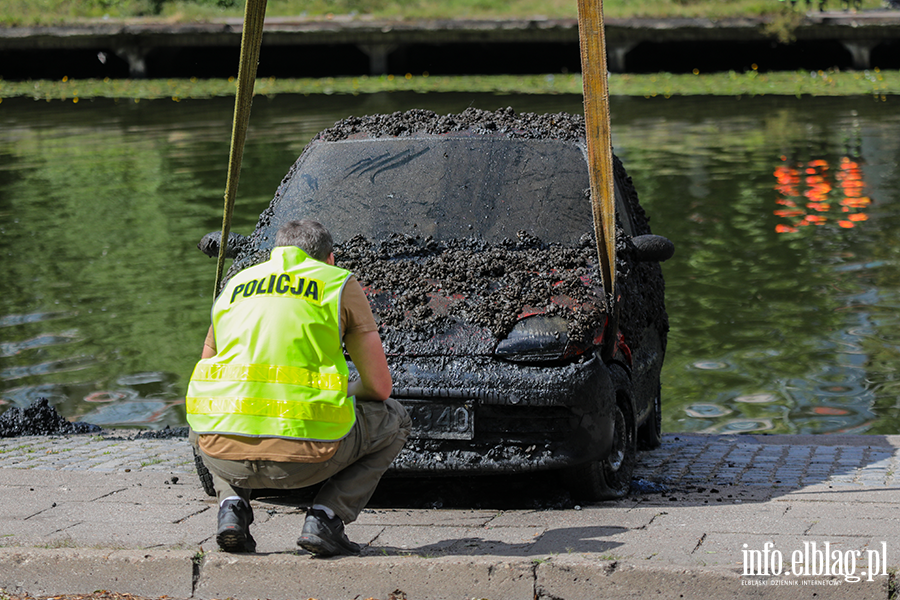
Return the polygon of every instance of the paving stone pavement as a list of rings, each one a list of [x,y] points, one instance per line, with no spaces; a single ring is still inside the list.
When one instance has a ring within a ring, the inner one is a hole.
[[[639,453],[635,474],[636,479],[673,486],[708,484],[777,487],[794,487],[822,483],[839,486],[900,486],[900,449],[875,442],[884,438],[860,436],[821,436],[699,435],[666,435],[664,445],[658,449]],[[189,474],[195,470],[189,442],[183,438],[153,439],[134,439],[134,432],[108,432],[99,436],[34,436],[0,439],[0,468],[9,468],[111,472],[124,470]]]
[[[346,532],[363,546],[362,556],[316,560],[294,544],[305,519],[305,501],[266,496],[253,500],[257,553],[236,555],[218,551],[215,540],[216,502],[200,488],[187,438],[147,439],[133,431],[107,431],[100,435],[0,438],[0,597],[29,594],[40,597],[108,590],[153,598],[260,600],[349,600],[354,598],[436,600],[503,599],[568,600],[660,597],[682,600],[739,599],[896,600],[900,562],[900,436],[667,434],[660,449],[639,453],[632,494],[620,500],[569,508],[412,508],[395,505],[367,508]],[[833,573],[821,571],[825,552],[832,561]],[[400,493],[416,494],[415,484]]]
[[[708,484],[778,487],[795,487],[821,483],[842,486],[894,486],[900,484],[900,453],[894,447],[866,444],[865,436],[702,436],[668,436],[663,447],[640,454],[636,476],[650,481],[671,484]],[[851,441],[860,445],[842,445]],[[875,444],[877,439],[873,437],[869,443]]]
[[[137,471],[155,471],[180,474],[194,472],[194,464],[190,446],[186,438],[152,439],[133,439],[134,434],[124,432],[120,434],[57,436],[27,436],[0,440],[0,468],[14,468],[75,471],[111,472],[124,470]]]

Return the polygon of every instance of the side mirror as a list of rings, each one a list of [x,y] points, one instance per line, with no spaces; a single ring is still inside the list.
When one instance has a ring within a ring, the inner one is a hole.
[[[672,257],[675,250],[673,242],[663,236],[648,234],[631,238],[636,250],[635,259],[644,262],[662,262]]]
[[[203,236],[203,237],[196,247],[209,257],[218,258],[221,236],[221,231],[213,231]],[[225,258],[235,259],[243,245],[247,242],[247,238],[240,234],[233,232],[229,232],[228,241],[228,245],[226,249]]]

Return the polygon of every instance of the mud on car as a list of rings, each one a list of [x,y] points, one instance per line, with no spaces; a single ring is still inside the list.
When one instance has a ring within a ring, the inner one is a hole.
[[[393,397],[405,405],[413,419],[413,434],[390,470],[403,475],[477,475],[559,469],[575,497],[596,501],[627,494],[638,448],[659,446],[661,434],[660,373],[665,353],[668,322],[664,304],[664,284],[659,262],[672,255],[672,243],[652,233],[631,181],[617,158],[614,165],[617,218],[617,287],[609,298],[602,291],[593,226],[582,116],[517,114],[510,109],[492,112],[471,109],[453,116],[421,111],[348,118],[314,137],[285,177],[251,235],[230,237],[235,259],[226,277],[268,258],[277,230],[287,221],[306,217],[321,221],[334,234],[336,264],[354,272],[364,288],[379,326],[394,383]],[[197,462],[205,488],[212,493],[208,472]]]

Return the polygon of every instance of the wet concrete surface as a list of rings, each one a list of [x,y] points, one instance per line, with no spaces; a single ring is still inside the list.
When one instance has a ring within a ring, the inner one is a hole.
[[[134,431],[106,431],[101,435],[31,436],[0,439],[0,588],[12,594],[47,596],[108,590],[151,597],[192,598],[502,598],[758,598],[888,598],[900,540],[900,436],[665,435],[660,449],[640,453],[631,495],[618,501],[577,506],[555,497],[550,480],[480,481],[385,479],[377,498],[347,530],[350,538],[365,545],[362,557],[313,560],[295,545],[309,499],[275,496],[254,498],[256,555],[236,555],[219,552],[214,542],[215,506],[196,480],[189,443],[179,436],[138,437]],[[778,549],[789,567],[791,553],[827,543],[832,550],[861,553],[855,574],[877,566],[877,575],[853,581],[842,575],[744,576],[745,550]],[[480,490],[506,484],[506,503]],[[422,507],[423,498],[445,503]]]

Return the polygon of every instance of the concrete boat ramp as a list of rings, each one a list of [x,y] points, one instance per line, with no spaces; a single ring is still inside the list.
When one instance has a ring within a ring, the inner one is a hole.
[[[186,439],[136,439],[118,431],[91,436],[23,437],[0,440],[0,594],[46,596],[106,590],[154,598],[314,599],[520,599],[670,598],[708,600],[712,598],[820,598],[886,600],[897,595],[896,569],[900,564],[900,436],[666,435],[661,449],[641,453],[631,495],[619,501],[559,509],[411,508],[400,503],[371,507],[347,529],[352,540],[365,544],[362,556],[315,560],[295,545],[307,504],[285,496],[254,499],[255,522],[251,530],[259,545],[256,554],[229,554],[219,551],[214,540],[216,502],[204,493],[194,472],[190,447]],[[403,493],[414,499],[417,485],[406,482]]]

